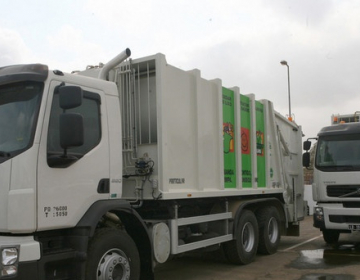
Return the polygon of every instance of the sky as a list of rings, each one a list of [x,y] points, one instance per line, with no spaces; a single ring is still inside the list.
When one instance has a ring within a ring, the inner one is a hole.
[[[87,65],[97,65],[100,61],[104,64],[126,48],[131,49],[133,59],[158,53],[165,54],[168,63],[184,70],[199,69],[203,78],[210,79],[220,78],[224,87],[238,86],[242,94],[254,93],[257,99],[267,99],[273,102],[275,110],[286,117],[289,113],[287,67],[280,64],[282,60],[288,61],[290,78],[291,112],[296,123],[301,126],[306,138],[315,136],[322,127],[330,125],[332,114],[352,114],[360,109],[359,79],[360,71],[360,0],[206,0],[180,0],[176,1],[166,0],[64,0],[60,1],[46,0],[1,0],[0,21],[0,67],[13,64],[36,63],[48,64],[50,68],[68,72],[85,69]]]

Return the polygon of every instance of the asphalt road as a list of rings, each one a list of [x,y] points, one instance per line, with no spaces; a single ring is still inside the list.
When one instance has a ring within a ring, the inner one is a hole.
[[[321,233],[318,229],[312,227],[312,216],[307,216],[301,224],[301,235],[298,237],[282,237],[278,252],[271,256],[258,255],[256,259],[253,263],[243,266],[238,266],[230,264],[224,259],[220,252],[204,253],[194,253],[180,256],[159,266],[155,270],[155,280],[236,280],[268,280],[272,279],[281,280],[351,280],[360,279],[360,233],[345,234],[341,234],[339,242],[336,246],[330,246],[324,242]]]

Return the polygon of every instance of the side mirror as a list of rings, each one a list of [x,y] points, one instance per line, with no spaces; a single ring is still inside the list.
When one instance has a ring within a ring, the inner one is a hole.
[[[77,86],[63,86],[59,88],[59,101],[60,107],[64,110],[78,107],[82,104],[83,92],[81,87]]]
[[[303,142],[303,150],[307,150],[306,151],[310,150],[311,146],[311,141],[307,140]]]
[[[84,129],[83,116],[79,114],[75,113],[64,113],[60,115],[60,124],[59,122],[60,128],[60,145],[65,151],[65,156],[67,148],[82,146],[84,142]]]
[[[308,168],[310,165],[310,154],[309,152],[305,152],[303,155],[302,160],[303,167],[304,167]]]

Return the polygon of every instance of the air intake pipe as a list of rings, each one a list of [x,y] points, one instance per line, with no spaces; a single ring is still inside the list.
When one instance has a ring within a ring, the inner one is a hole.
[[[104,80],[106,80],[106,78],[111,69],[112,69],[123,61],[131,55],[131,52],[129,48],[128,48],[122,52],[107,63],[104,65],[99,74],[98,78]]]

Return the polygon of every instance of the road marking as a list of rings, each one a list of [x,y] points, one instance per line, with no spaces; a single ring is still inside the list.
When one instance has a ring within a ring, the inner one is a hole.
[[[318,236],[313,238],[312,238],[303,242],[290,247],[283,250],[280,250],[280,252],[285,252],[291,250],[295,248],[303,245],[312,241],[321,237],[323,236],[321,235]]]

